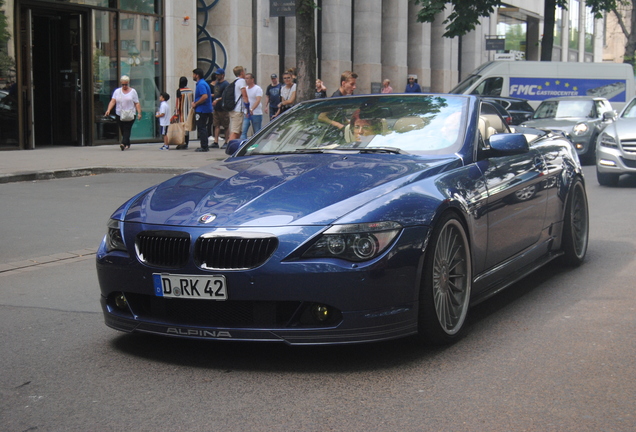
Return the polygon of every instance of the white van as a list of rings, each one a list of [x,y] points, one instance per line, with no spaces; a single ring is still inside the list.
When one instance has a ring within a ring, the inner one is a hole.
[[[542,100],[553,97],[566,96],[588,96],[603,97],[609,100],[616,111],[620,111],[635,94],[634,73],[631,65],[618,63],[545,62],[533,61],[491,61],[480,66],[450,92],[456,94],[476,94],[484,96],[498,96],[522,98],[528,100],[531,106],[536,109]]]

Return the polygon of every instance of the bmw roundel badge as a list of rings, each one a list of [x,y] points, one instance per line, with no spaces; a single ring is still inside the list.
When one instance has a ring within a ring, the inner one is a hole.
[[[209,223],[215,220],[217,216],[214,214],[206,214],[202,216],[201,216],[199,220],[202,223]]]

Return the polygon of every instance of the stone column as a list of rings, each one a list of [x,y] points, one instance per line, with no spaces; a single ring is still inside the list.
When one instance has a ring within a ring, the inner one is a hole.
[[[408,12],[408,23],[407,74],[413,74],[418,76],[418,82],[424,92],[430,91],[431,83],[431,24],[417,22],[417,13],[422,7],[414,4],[409,1]],[[395,81],[391,80],[394,91],[399,92],[403,91],[406,85],[406,76],[400,76]]]
[[[438,15],[431,26],[431,38],[432,42],[431,53],[431,91],[445,93],[452,89],[458,82],[457,59],[458,61],[458,43],[457,38],[450,39],[442,36],[445,31],[445,25],[441,23],[446,19],[450,13],[449,9]]]
[[[382,10],[382,0],[354,0],[354,36],[353,71],[358,74],[356,94],[366,94],[371,93],[371,82],[381,82],[384,77],[382,75],[382,41],[383,35],[381,31],[383,23]],[[333,92],[337,89],[333,87]]]
[[[166,34],[172,37],[165,37],[166,51],[166,76],[165,89],[173,96],[175,91],[178,87],[180,77],[185,75],[191,83],[192,72],[197,66],[197,52],[196,41],[197,37],[196,6],[195,0],[189,0],[179,1],[174,0],[165,2],[165,24]],[[171,101],[173,106],[175,102]]]
[[[245,67],[247,71],[253,70],[252,59],[252,43],[253,39],[252,24],[252,0],[236,0],[226,2],[219,2],[213,7],[213,12],[209,14],[209,19],[207,26],[207,31],[215,37],[220,43],[227,56],[226,67],[226,78],[229,82],[234,80],[233,68],[238,65]]]
[[[382,5],[382,78],[390,78],[395,92],[403,91],[406,84],[406,78],[408,71],[407,61],[408,47],[408,10],[409,2],[398,0],[383,0]]]
[[[569,57],[569,13],[567,9],[563,8],[562,11],[561,39],[561,61],[567,62]],[[552,58],[553,61],[557,59]]]
[[[329,96],[340,87],[340,80],[341,72],[352,69],[351,31],[352,33],[351,16],[352,0],[323,0],[322,5],[322,17],[323,21],[322,36],[322,79],[326,86],[328,95]]]
[[[579,0],[579,15],[578,38],[578,62],[585,62],[585,38],[586,16],[586,5],[584,0]]]
[[[281,74],[288,69],[296,67],[296,21],[295,17],[285,17],[285,54],[284,63],[285,67],[284,71],[281,71]],[[282,77],[279,77],[281,82],[282,82]]]
[[[257,71],[256,81],[264,90],[271,82],[270,77],[272,73],[279,74],[278,31],[279,20],[275,17],[269,17],[269,2],[257,2],[256,39],[256,73]]]
[[[479,25],[472,31],[463,36],[461,40],[461,65],[457,64],[462,68],[458,72],[458,78],[460,81],[468,76],[474,70],[482,64],[488,61],[489,57],[489,53],[486,49],[486,36],[496,34],[491,32],[491,21],[497,21],[497,13],[496,10],[490,17],[481,19],[481,25]],[[452,89],[456,83],[451,85]]]

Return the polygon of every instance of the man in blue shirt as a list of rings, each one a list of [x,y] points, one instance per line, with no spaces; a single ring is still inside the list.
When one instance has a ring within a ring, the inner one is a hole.
[[[195,112],[195,117],[197,132],[201,143],[199,148],[195,150],[198,152],[205,152],[209,151],[208,136],[208,124],[213,111],[212,102],[211,90],[204,78],[204,74],[202,68],[197,68],[193,70],[193,78],[196,82],[194,101],[192,103],[192,108]]]
[[[409,75],[405,91],[405,93],[422,93],[422,91],[420,86],[416,81],[416,76],[414,75]]]

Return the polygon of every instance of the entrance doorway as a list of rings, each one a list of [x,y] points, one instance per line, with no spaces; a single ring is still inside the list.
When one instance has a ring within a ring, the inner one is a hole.
[[[88,37],[86,27],[86,13],[73,11],[30,8],[23,8],[21,17],[23,53],[26,57],[24,65],[27,71],[23,85],[25,89],[24,118],[28,119],[25,129],[26,147],[31,148],[56,145],[87,146],[87,105],[83,84],[89,82],[85,75],[88,69],[84,53]]]

